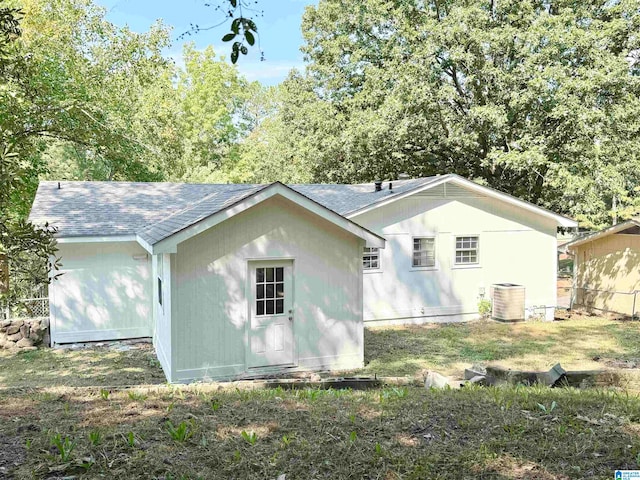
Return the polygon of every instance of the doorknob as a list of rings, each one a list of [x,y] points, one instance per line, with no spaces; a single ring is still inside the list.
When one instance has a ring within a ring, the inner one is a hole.
[[[289,316],[288,319],[289,321],[293,321],[293,316]]]

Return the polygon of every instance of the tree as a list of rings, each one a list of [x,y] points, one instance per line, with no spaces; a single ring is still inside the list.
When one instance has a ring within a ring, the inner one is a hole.
[[[10,207],[16,196],[22,189],[29,166],[23,162],[12,149],[12,138],[6,134],[5,130],[0,128],[0,300],[4,301],[16,296],[25,286],[35,287],[49,282],[49,270],[57,268],[57,263],[51,260],[57,248],[53,236],[54,230],[46,226],[36,226],[12,214]],[[5,91],[17,80],[21,63],[14,44],[21,34],[19,26],[20,10],[15,8],[0,7],[0,72],[5,83]]]
[[[22,0],[20,4],[24,10],[23,33],[17,44],[23,63],[23,74],[16,83],[11,95],[7,95],[0,105],[0,117],[3,127],[10,135],[21,158],[30,162],[35,174],[31,176],[23,204],[15,203],[23,217],[28,211],[39,176],[51,175],[58,178],[100,180],[158,180],[162,178],[162,166],[155,155],[155,146],[144,131],[133,128],[131,123],[140,105],[141,92],[165,70],[168,64],[161,51],[168,43],[168,31],[158,23],[147,33],[139,34],[115,26],[104,19],[105,11],[87,0]]]
[[[566,0],[470,0],[433,0],[422,2],[403,0],[325,0],[306,11],[303,23],[308,74],[290,77],[285,83],[295,94],[284,102],[292,137],[301,142],[293,151],[302,165],[312,166],[315,181],[363,181],[378,178],[394,178],[403,171],[415,176],[453,172],[469,177],[551,209],[577,217],[585,226],[598,227],[610,223],[614,202],[621,217],[640,208],[640,195],[635,186],[640,184],[640,65],[638,61],[640,16],[638,0],[603,2]]]
[[[239,75],[237,69],[218,57],[211,46],[199,52],[193,44],[186,44],[183,53],[183,67],[174,66],[145,91],[135,118],[135,123],[146,126],[155,138],[158,149],[157,155],[162,161],[164,178],[171,181],[212,182],[243,181],[233,173],[239,160],[239,144],[252,127],[253,121],[247,109],[251,100],[261,88],[257,83],[249,83]]]

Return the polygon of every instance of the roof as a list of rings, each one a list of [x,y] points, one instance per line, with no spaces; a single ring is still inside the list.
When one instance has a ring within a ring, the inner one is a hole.
[[[335,225],[365,240],[368,246],[384,248],[386,239],[328,208],[278,181],[268,185],[257,185],[242,192],[233,197],[225,197],[222,203],[216,192],[158,222],[145,227],[138,231],[136,237],[139,243],[152,253],[175,251],[177,244],[238,214],[276,195],[283,197]]]
[[[30,220],[38,224],[48,223],[58,227],[58,238],[86,237],[137,236],[151,245],[179,232],[260,192],[270,186],[262,184],[194,184],[172,183],[108,182],[42,181],[39,186],[31,211]],[[456,175],[444,175],[384,183],[381,191],[375,191],[374,183],[360,184],[300,184],[287,187],[335,214],[349,218],[368,210],[440,184],[451,181],[473,188],[546,216],[554,218],[562,226],[575,226],[576,222],[529,203],[472,182]]]
[[[168,232],[184,227],[184,223],[196,221],[203,215],[210,215],[266,187],[266,184],[206,184],[72,181],[42,181],[39,186],[30,214],[30,221],[40,224],[47,222],[58,227],[60,237],[132,235],[144,230],[151,238],[157,235],[155,230]],[[352,185],[318,184],[290,185],[292,189],[331,210],[343,216],[372,204],[427,184],[439,177],[429,177],[420,179],[393,181],[393,192],[385,184],[385,189],[375,192],[373,183]]]
[[[621,232],[631,227],[640,227],[640,219],[631,219],[617,224],[613,226],[595,233],[584,235],[564,245],[564,249],[572,250],[576,247],[583,244],[588,243],[607,236]]]

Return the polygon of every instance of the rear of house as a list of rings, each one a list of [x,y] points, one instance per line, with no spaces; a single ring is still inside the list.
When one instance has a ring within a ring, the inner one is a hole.
[[[574,221],[456,176],[448,176],[434,181],[403,196],[378,206],[354,212],[348,217],[387,239],[387,247],[383,250],[366,251],[363,258],[364,274],[364,321],[369,324],[393,324],[469,320],[477,317],[479,300],[490,299],[492,285],[506,283],[522,285],[525,291],[524,317],[537,316],[552,321],[557,303],[556,293],[557,253],[556,235],[558,226],[575,227]],[[382,185],[383,191],[395,188],[393,183]]]
[[[467,320],[478,317],[478,302],[489,297],[493,283],[510,283],[524,286],[523,314],[552,318],[556,300],[556,228],[576,226],[572,220],[454,175],[448,175],[383,183],[354,185],[204,185],[109,182],[41,182],[30,219],[56,226],[63,267],[61,279],[51,285],[51,340],[55,344],[151,337],[169,382],[246,377],[302,370],[351,369],[363,366],[363,325]]]

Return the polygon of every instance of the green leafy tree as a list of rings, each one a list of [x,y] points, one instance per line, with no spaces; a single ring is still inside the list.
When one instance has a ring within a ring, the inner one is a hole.
[[[610,223],[612,215],[626,216],[640,209],[640,158],[640,35],[640,1],[632,0],[605,2],[565,0],[432,0],[421,2],[402,0],[324,0],[306,10],[303,25],[307,74],[290,76],[283,87],[293,93],[284,99],[280,116],[298,145],[288,152],[313,171],[314,180],[349,182],[395,177],[403,171],[415,176],[454,172],[579,219],[586,226],[599,227]]]
[[[200,52],[192,43],[184,46],[183,57],[184,67],[174,66],[170,73],[159,78],[151,88],[146,89],[140,108],[135,118],[137,123],[148,124],[158,141],[159,154],[163,159],[165,179],[174,181],[226,183],[230,181],[243,182],[243,175],[235,172],[238,168],[240,144],[255,124],[251,107],[261,88],[257,83],[250,83],[238,74],[237,69],[216,56],[212,46]]]
[[[11,137],[7,135],[4,129],[0,128],[0,301],[3,302],[16,296],[27,287],[36,287],[49,282],[48,271],[57,267],[56,261],[51,261],[56,250],[56,245],[53,236],[54,230],[46,226],[36,226],[12,214],[11,205],[22,190],[30,169],[28,163],[22,161],[13,149]],[[6,88],[0,90],[0,100],[4,100],[10,85],[19,80],[21,63],[15,44],[21,33],[19,22],[21,14],[19,9],[7,7],[0,7],[0,72]]]
[[[163,166],[159,164],[155,146],[144,132],[132,127],[131,123],[140,105],[141,92],[165,70],[168,64],[161,51],[168,43],[168,31],[158,24],[143,34],[134,33],[126,28],[118,28],[104,19],[105,11],[88,0],[22,0],[18,3],[24,14],[22,25],[23,35],[15,42],[20,58],[21,73],[5,92],[0,105],[0,124],[9,137],[21,159],[31,165],[32,173],[26,181],[21,203],[17,201],[12,204],[21,216],[27,215],[39,177],[100,180],[161,180]]]

